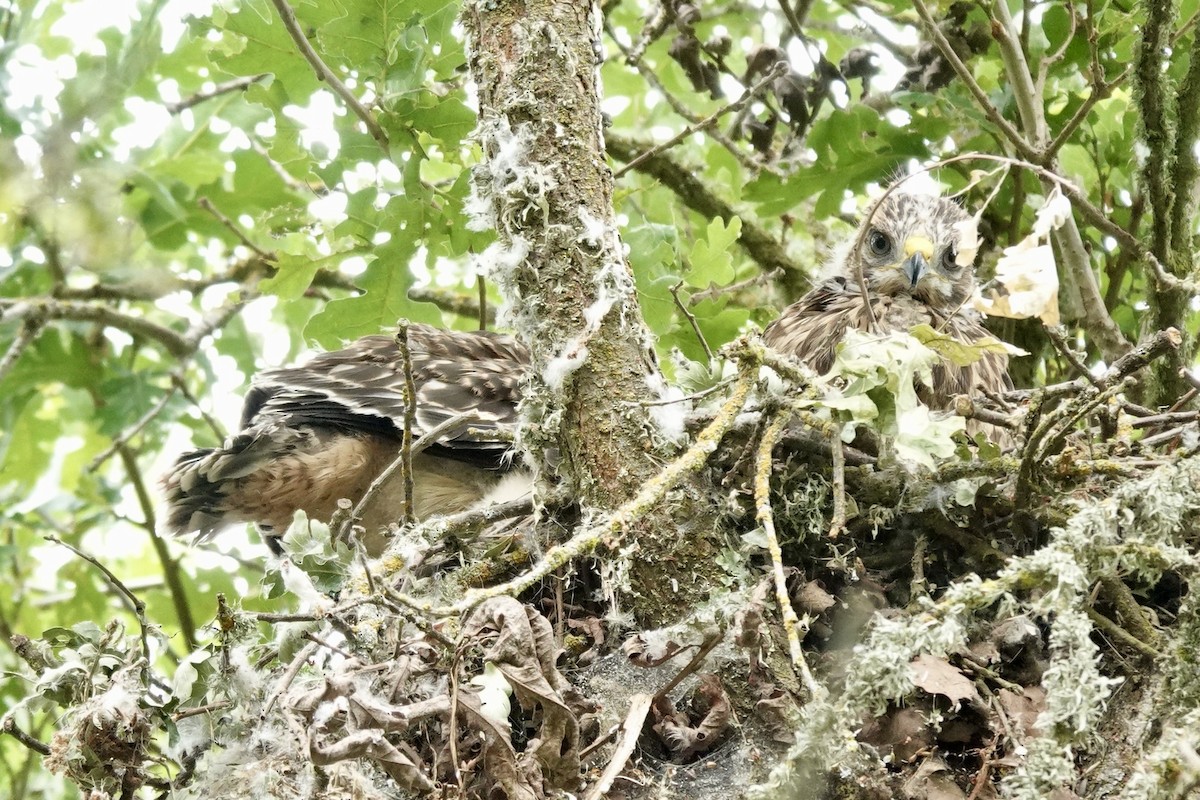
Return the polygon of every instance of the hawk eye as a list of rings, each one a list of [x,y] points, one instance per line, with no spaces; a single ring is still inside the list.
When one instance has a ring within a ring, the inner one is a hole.
[[[872,230],[868,235],[867,243],[870,249],[871,253],[877,256],[886,256],[891,250],[891,240],[887,235],[878,230]]]
[[[950,246],[944,251],[942,261],[943,269],[947,271],[956,271],[962,268],[957,262],[958,255],[957,250],[954,246]]]

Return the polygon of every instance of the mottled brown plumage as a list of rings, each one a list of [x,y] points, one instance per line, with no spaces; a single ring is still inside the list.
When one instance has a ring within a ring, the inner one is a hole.
[[[960,226],[970,218],[955,201],[937,197],[893,192],[872,207],[834,274],[789,307],[764,331],[764,340],[774,349],[795,355],[821,374],[830,369],[836,347],[849,328],[878,333],[908,331],[917,324],[927,324],[968,344],[990,336],[973,310],[965,307],[974,290],[974,266],[957,263]],[[944,408],[955,395],[1002,391],[1011,388],[1006,355],[990,353],[971,365],[960,368],[944,360],[933,368],[932,385],[917,387],[923,403]],[[860,270],[870,302],[870,311],[859,282]]]
[[[165,527],[175,535],[193,533],[205,541],[230,524],[254,521],[267,536],[282,534],[298,508],[317,519],[328,520],[342,497],[356,504],[376,477],[399,455],[405,416],[404,371],[397,343],[393,336],[365,336],[343,349],[317,355],[302,366],[274,369],[256,375],[244,402],[241,429],[220,447],[184,453],[162,481],[168,504]],[[529,360],[527,349],[512,337],[486,332],[463,333],[412,324],[408,337],[416,395],[414,441],[441,423],[471,410],[479,419],[432,444],[413,460],[415,514],[419,517],[461,511],[482,499],[511,469],[511,435],[516,423],[521,380]],[[371,536],[401,517],[404,494],[399,470],[364,513],[363,526]]]

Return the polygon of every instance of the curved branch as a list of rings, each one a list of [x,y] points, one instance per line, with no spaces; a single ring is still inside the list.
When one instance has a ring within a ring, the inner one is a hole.
[[[914,6],[918,12],[930,37],[975,99],[977,104],[992,124],[996,126],[1022,157],[1028,160],[1041,163],[1042,155],[1012,124],[1005,119],[991,102],[970,71],[962,61],[940,29],[923,0],[914,0]]]
[[[781,243],[753,222],[750,215],[742,216],[729,204],[696,176],[695,172],[684,167],[665,153],[658,153],[640,161],[637,170],[657,180],[677,195],[686,206],[709,219],[720,217],[726,221],[736,216],[741,216],[742,224],[738,242],[750,257],[765,270],[782,269],[789,277],[789,282],[794,288],[807,289],[811,282],[808,269],[790,257]],[[611,157],[623,162],[631,162],[646,149],[631,139],[609,132],[606,135],[606,150]]]
[[[371,114],[359,101],[349,89],[323,61],[311,45],[301,28],[293,10],[285,0],[271,0],[278,12],[285,28],[297,46],[301,54],[311,65],[319,78],[328,84],[333,91],[338,95],[364,124],[370,134],[380,146],[386,155],[390,150],[390,144],[386,134]]]
[[[1168,110],[1166,77],[1162,69],[1163,54],[1168,44],[1173,6],[1172,0],[1145,0],[1145,19],[1135,58],[1135,96],[1138,102],[1141,135],[1150,151],[1141,171],[1152,209],[1152,235],[1150,249],[1161,260],[1166,260],[1170,238],[1171,213],[1175,197],[1174,189],[1169,182],[1169,167],[1166,161],[1172,151],[1173,135]]]
[[[174,356],[183,357],[190,355],[194,348],[187,338],[166,327],[143,318],[131,316],[102,305],[34,297],[26,299],[0,299],[0,319],[7,318],[28,319],[32,318],[55,319],[95,322],[124,331],[135,336],[140,336],[155,340]]]

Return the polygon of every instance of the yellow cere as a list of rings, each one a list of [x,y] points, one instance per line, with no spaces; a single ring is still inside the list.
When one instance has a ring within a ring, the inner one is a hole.
[[[921,253],[927,261],[931,261],[934,253],[934,246],[932,242],[928,237],[920,235],[915,235],[910,237],[905,241],[904,248],[904,254],[905,258],[911,257],[915,253]]]

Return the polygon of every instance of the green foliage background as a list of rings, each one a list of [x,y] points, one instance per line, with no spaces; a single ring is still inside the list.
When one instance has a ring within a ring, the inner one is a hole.
[[[0,592],[0,710],[12,709],[35,689],[11,645],[14,634],[37,638],[50,630],[86,658],[101,658],[109,619],[136,628],[128,603],[95,567],[44,538],[52,534],[103,561],[145,604],[165,674],[208,638],[217,592],[259,609],[260,547],[234,535],[203,554],[157,536],[155,477],[180,449],[216,444],[237,416],[229,400],[257,366],[389,328],[400,318],[471,328],[477,258],[492,238],[467,226],[470,170],[481,156],[469,138],[476,119],[453,3],[442,0],[348,0],[295,3],[301,26],[319,55],[373,113],[389,144],[383,149],[298,51],[270,0],[228,0],[188,17],[198,4],[144,1],[101,12],[94,3],[18,0],[0,12],[0,406],[0,567],[10,591]],[[909,3],[882,1],[804,3],[806,46],[775,2],[700,3],[695,38],[729,37],[729,55],[710,57],[731,97],[700,93],[669,51],[675,28],[649,42],[635,69],[622,53],[638,47],[658,6],[628,1],[605,3],[606,49],[602,71],[612,142],[643,151],[727,106],[755,48],[781,45],[801,75],[812,75],[818,50],[834,66],[855,48],[869,47],[887,68],[864,97],[861,80],[832,81],[810,125],[792,127],[768,91],[743,118],[733,111],[664,152],[698,184],[675,184],[643,165],[619,177],[616,199],[645,317],[664,353],[701,360],[703,349],[680,305],[688,307],[710,345],[723,343],[805,289],[834,242],[851,228],[856,197],[911,165],[964,152],[1012,153],[1013,146],[959,79],[939,88],[892,89],[904,59],[920,58],[919,19]],[[1148,246],[1157,207],[1143,174],[1147,163],[1194,160],[1194,140],[1174,147],[1188,90],[1197,0],[1142,7],[1099,1],[1018,4],[1023,51],[1042,87],[1045,122],[1056,143],[1044,163],[1078,186],[1095,209]],[[1195,331],[1194,303],[1164,313],[1142,257],[1092,225],[1081,227],[1108,314],[1128,340],[1136,341],[1147,316]],[[958,3],[932,8],[935,17],[964,40],[966,65],[994,108],[1010,122],[1020,118],[985,8]],[[970,191],[968,202],[979,202],[1000,183],[986,214],[982,270],[1024,234],[1045,193],[1031,170],[1015,169]],[[10,737],[0,737],[0,795],[18,798],[71,796],[74,790],[41,769],[40,759]],[[1035,354],[1013,369],[1023,383],[1067,374],[1035,325],[1003,322],[997,330]],[[1132,67],[1149,18],[1160,18],[1167,30],[1159,99],[1135,81]],[[14,714],[16,725],[44,743],[54,731],[57,698],[47,695]],[[768,149],[754,150],[737,123],[774,114],[784,117]],[[753,232],[782,245],[786,263],[779,272],[742,246]],[[993,165],[964,163],[940,170],[936,177],[956,191]],[[1190,271],[1192,220],[1181,248],[1157,254],[1181,278]],[[1067,311],[1072,333],[1095,361],[1087,320]],[[68,33],[100,12],[112,17],[92,38]],[[714,199],[736,212],[726,217],[697,211]],[[1141,127],[1158,102],[1162,130]],[[1175,186],[1181,202],[1190,202],[1190,186]]]

